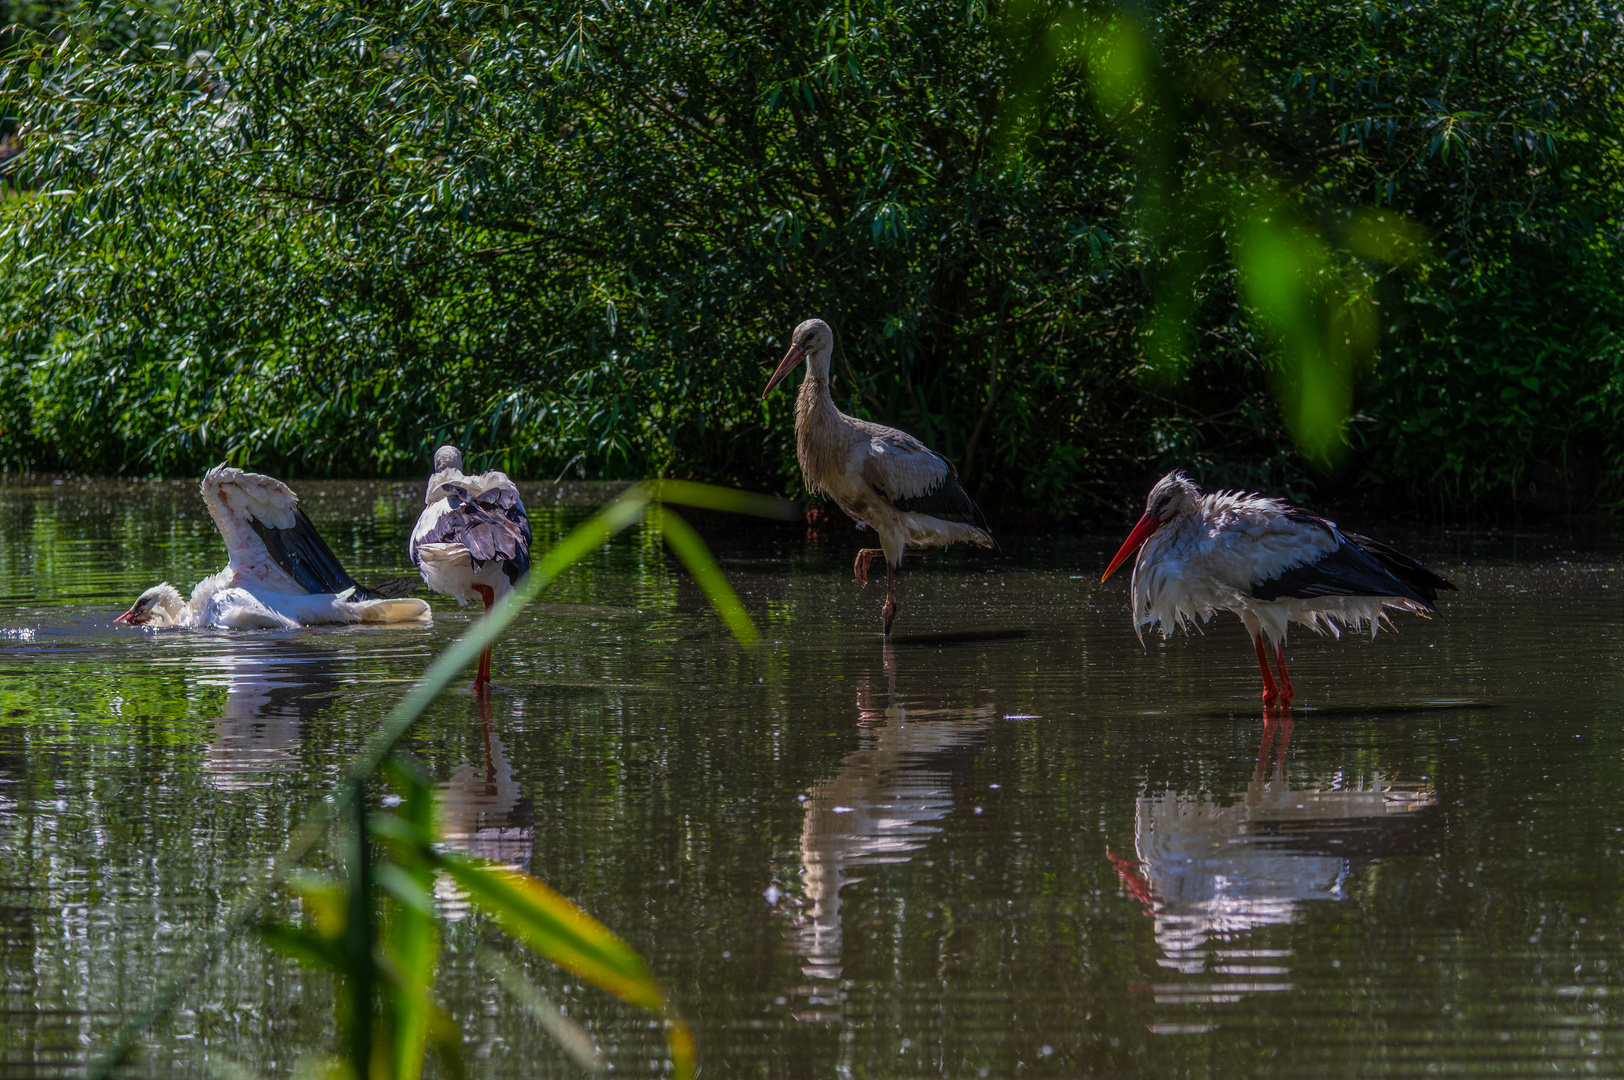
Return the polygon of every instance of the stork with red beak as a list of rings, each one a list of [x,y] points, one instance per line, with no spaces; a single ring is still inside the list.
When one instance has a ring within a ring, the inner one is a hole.
[[[958,541],[994,547],[982,514],[959,483],[955,467],[944,457],[902,431],[842,414],[832,399],[829,378],[834,336],[826,322],[813,318],[794,328],[791,345],[763,392],[763,399],[804,360],[807,371],[796,400],[795,423],[799,459],[808,491],[829,495],[849,517],[877,532],[881,547],[859,550],[853,568],[857,583],[865,586],[872,557],[884,554],[887,573],[887,596],[882,612],[883,633],[889,637],[897,610],[894,572],[900,568],[905,550],[943,548]]]
[[[1159,625],[1165,637],[1223,609],[1238,615],[1252,637],[1262,679],[1264,705],[1290,707],[1294,690],[1282,655],[1288,624],[1294,621],[1316,632],[1339,636],[1342,628],[1378,630],[1389,608],[1427,617],[1436,612],[1437,591],[1457,588],[1412,558],[1383,543],[1340,530],[1335,524],[1278,499],[1237,492],[1204,493],[1180,471],[1164,476],[1150,491],[1145,511],[1101,577],[1102,583],[1137,550],[1131,588],[1135,631]],[[1277,684],[1271,673],[1263,639],[1268,634],[1281,681]]]

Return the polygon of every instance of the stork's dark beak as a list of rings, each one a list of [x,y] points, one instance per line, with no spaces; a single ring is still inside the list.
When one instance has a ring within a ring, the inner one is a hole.
[[[802,359],[806,351],[805,347],[797,344],[791,347],[772,376],[762,394],[763,401],[772,391],[795,367]]]
[[[136,609],[132,608],[118,616],[112,621],[115,623],[125,623],[131,625],[139,625],[141,620],[138,620]]]
[[[1146,512],[1139,520],[1116,554],[1102,576],[1101,581],[1106,581],[1124,561],[1146,542],[1161,525],[1161,521],[1152,513]]]

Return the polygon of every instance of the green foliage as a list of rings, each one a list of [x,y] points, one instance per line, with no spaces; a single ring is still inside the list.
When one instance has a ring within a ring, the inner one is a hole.
[[[835,389],[848,411],[901,425],[958,462],[971,488],[992,502],[1068,512],[1171,462],[1274,484],[1337,460],[1350,439],[1342,415],[1385,416],[1462,378],[1448,314],[1494,307],[1501,282],[1545,278],[1551,266],[1617,291],[1621,28],[1596,0],[1561,0],[1534,20],[1508,4],[1190,3],[1141,15],[1106,2],[855,3],[829,8],[782,0],[674,5],[282,5],[216,0],[160,8],[86,4],[54,14],[7,52],[0,101],[26,125],[34,199],[0,218],[0,296],[31,404],[0,417],[30,435],[6,454],[77,470],[193,473],[221,458],[287,473],[410,472],[440,440],[497,446],[509,471],[549,477],[579,458],[593,476],[691,474],[780,485],[794,477],[786,396],[761,405],[758,390],[791,325],[816,313],[836,328]],[[1355,426],[1352,460],[1396,497],[1431,491],[1437,460],[1386,423]],[[1524,472],[1517,443],[1488,437],[1451,450],[1482,465],[1482,481],[1454,484],[1451,497],[1482,501]],[[1525,367],[1508,338],[1485,337],[1477,368]],[[1565,337],[1554,309],[1531,304],[1531,337]],[[1597,424],[1585,430],[1616,477],[1617,436]],[[1485,413],[1451,434],[1472,441],[1499,424]]]

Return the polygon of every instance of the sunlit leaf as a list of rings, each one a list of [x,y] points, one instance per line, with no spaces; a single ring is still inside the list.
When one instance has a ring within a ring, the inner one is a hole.
[[[452,852],[440,853],[441,866],[470,897],[470,901],[496,919],[507,932],[543,956],[634,1005],[662,1014],[666,1008],[666,1000],[641,957],[605,926],[559,894],[531,876],[506,868],[485,866]]]
[[[1290,222],[1283,208],[1264,206],[1248,216],[1233,246],[1243,301],[1280,357],[1280,369],[1273,385],[1289,430],[1306,457],[1327,464],[1346,448],[1343,427],[1352,401],[1352,369],[1345,349],[1331,347],[1326,293],[1331,290],[1329,257],[1323,240],[1314,232]]]
[[[1347,230],[1348,247],[1358,254],[1403,269],[1414,271],[1422,269],[1429,258],[1430,237],[1424,228],[1396,211],[1361,209],[1354,217]]]
[[[270,923],[259,927],[259,936],[267,945],[302,963],[336,972],[344,970],[345,956],[337,940],[315,932],[307,928],[278,923]]]

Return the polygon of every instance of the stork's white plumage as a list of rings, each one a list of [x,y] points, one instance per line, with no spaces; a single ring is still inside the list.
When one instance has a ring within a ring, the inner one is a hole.
[[[458,599],[459,605],[477,597],[488,611],[498,598],[507,595],[528,570],[531,531],[518,488],[505,474],[496,470],[473,476],[462,473],[462,453],[454,446],[441,446],[434,455],[434,471],[427,485],[424,509],[413,530],[409,547],[410,557],[431,589]],[[481,656],[474,689],[480,693],[489,688],[491,651],[488,645]]]
[[[834,338],[831,330],[821,319],[809,319],[795,328],[790,348],[763,391],[763,399],[804,359],[807,371],[796,401],[796,429],[798,456],[808,490],[829,496],[847,515],[877,532],[881,547],[860,550],[853,568],[858,583],[866,585],[869,565],[875,555],[884,554],[887,572],[887,596],[882,613],[884,633],[889,636],[897,609],[894,575],[907,549],[941,549],[959,541],[994,547],[982,514],[958,482],[956,470],[948,460],[903,431],[845,415],[836,408],[828,385]]]
[[[1159,625],[1165,637],[1221,610],[1237,613],[1252,636],[1264,686],[1264,704],[1289,706],[1294,692],[1282,655],[1289,622],[1338,637],[1342,628],[1378,630],[1389,608],[1425,616],[1434,613],[1438,589],[1455,590],[1455,586],[1390,546],[1349,532],[1279,499],[1235,492],[1204,493],[1180,471],[1163,476],[1147,497],[1147,509],[1102,576],[1104,581],[1137,549],[1131,588],[1135,631]],[[1265,632],[1272,642],[1281,680],[1277,687],[1269,669],[1263,638]]]
[[[281,481],[222,465],[206,473],[199,490],[228,550],[227,567],[196,584],[188,600],[167,582],[147,590],[115,621],[135,625],[260,629],[367,622],[390,623],[429,620],[430,607],[420,599],[391,596],[355,583],[298,505],[297,496]]]

